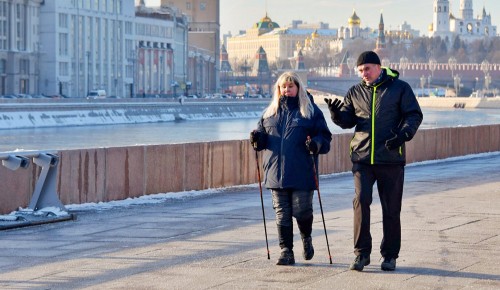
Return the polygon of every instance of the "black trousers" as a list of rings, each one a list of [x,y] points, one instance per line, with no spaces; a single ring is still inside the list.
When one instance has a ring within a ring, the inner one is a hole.
[[[276,190],[271,190],[272,194],[273,207],[275,211],[276,219],[276,223],[278,227],[279,241],[281,249],[285,247],[289,249],[293,249],[293,217],[295,217],[302,238],[310,237],[312,232],[313,214],[313,197],[314,191],[292,190]]]
[[[383,237],[380,247],[380,252],[383,257],[387,257],[398,258],[401,245],[401,228],[400,215],[402,203],[404,176],[404,165],[369,165],[354,163],[352,172],[354,176],[355,196],[353,200],[354,220],[354,251],[355,255],[370,255],[372,250],[372,239],[370,231],[370,206],[372,202],[373,187],[376,181],[382,209],[383,219]]]

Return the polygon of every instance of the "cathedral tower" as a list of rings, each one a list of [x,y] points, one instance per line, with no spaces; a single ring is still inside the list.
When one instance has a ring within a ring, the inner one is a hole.
[[[460,18],[464,20],[472,20],[473,18],[473,1],[471,0],[460,0]]]
[[[432,29],[432,36],[437,33],[450,32],[449,15],[450,14],[449,7],[450,5],[448,0],[434,0],[433,22]]]

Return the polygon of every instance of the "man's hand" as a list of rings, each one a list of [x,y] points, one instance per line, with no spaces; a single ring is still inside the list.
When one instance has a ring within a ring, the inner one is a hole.
[[[339,113],[343,105],[341,101],[338,99],[330,99],[326,98],[324,99],[330,111],[332,117],[333,119],[335,115]]]
[[[403,145],[406,141],[407,140],[409,140],[409,136],[407,136],[407,133],[403,131],[398,133],[398,134],[391,130],[394,136],[391,138],[387,140],[386,139],[385,145],[387,149],[392,150],[396,149]]]

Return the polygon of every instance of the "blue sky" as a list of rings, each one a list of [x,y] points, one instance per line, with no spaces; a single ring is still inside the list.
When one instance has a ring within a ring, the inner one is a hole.
[[[331,28],[337,28],[341,26],[347,26],[347,19],[353,14],[353,8],[361,19],[361,26],[376,28],[379,22],[381,12],[382,12],[386,29],[395,29],[405,21],[422,34],[427,35],[427,26],[432,22],[433,0],[383,0],[379,1],[369,0],[287,0],[220,0],[221,6],[220,10],[221,34],[231,31],[234,36],[239,30],[244,30],[249,28],[263,17],[267,11],[269,17],[281,26],[286,26],[293,20],[302,20],[308,23],[316,23],[320,22],[329,23]],[[492,15],[492,23],[500,30],[500,0],[473,0],[474,17],[481,13],[484,5],[486,12]],[[450,0],[451,12],[458,17],[460,0]],[[159,0],[146,0],[147,5],[159,3]]]

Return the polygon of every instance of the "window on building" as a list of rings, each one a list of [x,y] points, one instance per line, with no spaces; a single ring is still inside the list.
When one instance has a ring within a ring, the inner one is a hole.
[[[69,66],[68,62],[60,62],[59,65],[59,75],[62,76],[68,76],[69,74]]]
[[[201,11],[205,11],[206,9],[206,2],[200,2],[200,9]]]
[[[9,29],[7,15],[7,2],[0,2],[0,50],[7,50],[7,42],[8,36],[7,38],[7,33]]]
[[[59,27],[62,28],[68,28],[68,15],[63,13],[60,13],[59,16]]]
[[[114,12],[114,4],[116,0],[108,0],[108,3],[107,12],[112,13]]]
[[[15,22],[16,24],[16,29],[15,38],[16,38],[15,42],[17,50],[21,51],[25,51],[26,49],[26,31],[25,27],[26,25],[25,12],[24,14],[25,9],[24,5],[18,4],[15,6],[16,14]]]
[[[68,54],[68,34],[66,33],[59,33],[59,55],[62,56],[67,56]]]
[[[191,5],[192,7],[191,2],[186,2],[186,10],[191,10],[191,8],[192,10]]]
[[[1,59],[0,62],[0,74],[6,74],[6,61],[5,59]]]
[[[19,62],[19,70],[20,74],[29,74],[29,60],[27,59],[20,59]]]
[[[125,34],[131,35],[133,32],[133,26],[132,22],[128,21],[126,22],[125,23]]]

